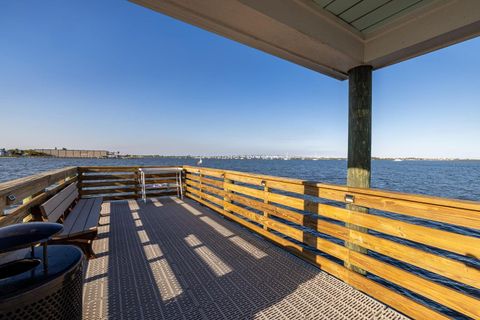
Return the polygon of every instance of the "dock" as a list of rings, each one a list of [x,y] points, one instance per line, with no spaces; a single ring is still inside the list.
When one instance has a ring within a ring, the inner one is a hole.
[[[408,319],[399,313],[299,258],[285,251],[234,223],[223,218],[211,210],[191,200],[164,197],[151,199],[145,205],[142,201],[132,200],[105,202],[103,206],[98,238],[93,244],[97,257],[89,261],[84,284],[84,319],[329,319]]]

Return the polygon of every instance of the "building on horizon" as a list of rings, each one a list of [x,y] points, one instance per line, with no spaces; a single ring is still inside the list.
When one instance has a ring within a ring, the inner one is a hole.
[[[33,149],[36,151],[50,156],[64,158],[105,158],[109,156],[111,152],[104,150],[72,150],[64,148],[60,149],[57,148],[53,149]]]

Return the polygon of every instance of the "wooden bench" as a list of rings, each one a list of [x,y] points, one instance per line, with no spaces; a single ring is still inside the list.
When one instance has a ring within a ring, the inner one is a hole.
[[[97,230],[103,198],[79,199],[72,209],[72,205],[79,197],[76,181],[65,188],[40,206],[40,209],[43,219],[50,222],[58,222],[63,223],[64,227],[63,232],[51,240],[56,243],[69,243],[77,245],[82,248],[86,255],[90,257],[95,256],[92,247],[92,241],[97,237]]]

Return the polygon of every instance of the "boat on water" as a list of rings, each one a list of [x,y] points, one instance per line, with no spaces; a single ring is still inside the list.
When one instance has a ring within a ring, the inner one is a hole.
[[[400,159],[396,158],[398,159],[395,159],[392,161],[397,162],[401,162],[404,160]]]

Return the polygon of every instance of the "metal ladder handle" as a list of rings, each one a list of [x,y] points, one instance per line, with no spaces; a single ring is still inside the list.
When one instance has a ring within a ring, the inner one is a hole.
[[[146,202],[146,191],[145,178],[145,174],[143,170],[141,170],[140,174],[142,186],[142,200],[143,200],[145,204]]]
[[[175,174],[175,183],[176,193],[177,197],[179,197],[178,182],[178,176],[179,175]]]

